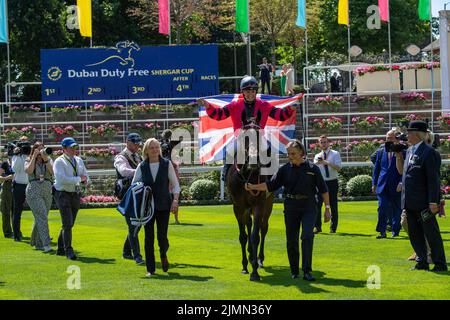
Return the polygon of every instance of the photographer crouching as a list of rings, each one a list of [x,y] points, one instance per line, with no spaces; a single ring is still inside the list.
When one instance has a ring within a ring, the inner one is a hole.
[[[27,202],[33,214],[35,220],[33,226],[30,243],[38,250],[44,251],[44,253],[51,252],[48,220],[48,216],[51,206],[53,198],[52,194],[53,174],[53,162],[49,157],[53,150],[50,148],[44,148],[43,142],[35,142],[31,150],[31,155],[26,161],[25,166],[25,170],[28,175],[29,184],[26,189],[26,194]]]
[[[28,176],[25,170],[25,163],[31,152],[31,145],[26,136],[21,136],[17,144],[9,143],[9,155],[12,146],[13,148],[14,146],[12,158],[12,168],[15,173],[12,186],[13,192],[13,235],[15,241],[22,241],[21,222],[21,217],[26,197],[26,188],[28,184]]]

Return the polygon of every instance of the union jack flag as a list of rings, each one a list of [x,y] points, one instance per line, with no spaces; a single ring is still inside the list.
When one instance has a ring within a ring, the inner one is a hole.
[[[199,143],[199,159],[200,163],[219,161],[225,159],[227,147],[236,142],[236,137],[233,128],[231,117],[224,120],[218,121],[210,118],[206,112],[205,107],[199,105],[199,131],[198,135]],[[264,132],[264,137],[267,142],[274,141],[278,143],[272,144],[272,150],[275,149],[282,153],[286,153],[286,144],[294,137],[296,117],[296,112],[294,111],[293,115],[285,121],[278,121],[269,117]],[[283,108],[292,105],[299,104],[302,94],[287,98],[281,98],[277,96],[264,95],[258,94],[257,97],[265,101],[278,108]],[[239,98],[240,94],[225,94],[203,98],[210,104],[217,107],[222,107]]]

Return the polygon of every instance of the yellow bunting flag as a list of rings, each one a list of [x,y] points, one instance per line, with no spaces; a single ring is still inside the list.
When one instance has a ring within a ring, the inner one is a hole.
[[[338,9],[338,24],[350,25],[349,24],[349,13],[348,0],[339,0]]]
[[[86,37],[92,37],[92,23],[91,4],[91,0],[77,0],[78,12],[78,23],[79,21],[80,32],[81,36]]]

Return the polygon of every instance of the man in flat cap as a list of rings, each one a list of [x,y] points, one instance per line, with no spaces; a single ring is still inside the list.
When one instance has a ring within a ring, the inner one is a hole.
[[[407,151],[405,161],[403,166],[402,191],[401,200],[402,208],[406,214],[409,231],[409,235],[411,244],[417,254],[417,264],[411,269],[418,270],[429,270],[429,265],[427,261],[427,248],[425,238],[428,242],[431,249],[431,257],[434,264],[432,271],[438,272],[447,271],[447,267],[443,243],[438,224],[435,216],[439,209],[438,205],[440,200],[440,173],[441,159],[440,154],[431,147],[425,143],[427,132],[427,124],[422,121],[412,121],[408,127],[408,141],[411,146]]]

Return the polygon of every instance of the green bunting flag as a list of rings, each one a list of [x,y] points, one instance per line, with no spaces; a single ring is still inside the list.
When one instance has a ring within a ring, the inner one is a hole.
[[[420,20],[430,20],[431,18],[431,9],[430,0],[419,0],[418,11]]]
[[[249,32],[249,23],[248,4],[248,0],[236,0],[236,32],[240,32],[247,33]]]

